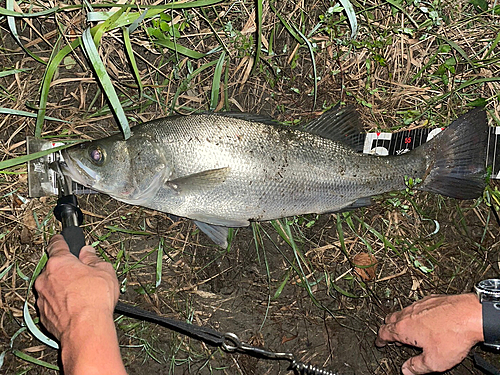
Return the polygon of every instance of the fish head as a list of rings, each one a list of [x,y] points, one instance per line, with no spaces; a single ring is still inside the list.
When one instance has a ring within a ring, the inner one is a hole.
[[[64,150],[62,154],[64,161],[62,165],[63,172],[77,182],[92,189],[109,195],[117,199],[128,203],[140,205],[153,198],[155,194],[170,173],[170,169],[162,150],[148,137],[134,135],[127,140],[123,140],[119,134],[104,139],[82,143]]]

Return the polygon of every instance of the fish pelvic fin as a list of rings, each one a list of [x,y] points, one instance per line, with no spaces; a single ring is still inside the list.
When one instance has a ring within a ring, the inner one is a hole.
[[[459,199],[474,199],[481,196],[486,185],[486,156],[488,137],[488,126],[486,112],[482,109],[474,109],[456,119],[449,126],[430,141],[412,151],[423,152],[428,161],[426,172],[421,183],[417,184],[416,189],[428,191]]]

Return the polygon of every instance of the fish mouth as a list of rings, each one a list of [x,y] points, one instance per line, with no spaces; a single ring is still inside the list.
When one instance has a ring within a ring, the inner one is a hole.
[[[94,171],[83,164],[80,160],[76,159],[72,159],[68,152],[67,154],[64,149],[61,153],[63,159],[60,164],[63,173],[74,181],[85,186],[92,188],[99,181],[99,177],[96,171]]]

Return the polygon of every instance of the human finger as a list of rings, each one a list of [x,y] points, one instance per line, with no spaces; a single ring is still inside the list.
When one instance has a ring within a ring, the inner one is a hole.
[[[384,324],[379,328],[378,335],[375,342],[376,346],[381,347],[385,346],[387,343],[400,341],[399,340],[399,336],[397,333],[394,329],[394,324]]]
[[[62,256],[60,255],[70,254],[69,247],[65,240],[63,236],[59,234],[53,236],[49,242],[48,249],[47,247],[47,252],[49,257]]]
[[[400,320],[401,315],[402,315],[405,310],[404,308],[403,310],[394,312],[395,313],[388,314],[385,318],[385,324],[390,324],[395,323]]]
[[[79,255],[79,259],[85,264],[90,266],[94,266],[102,261],[96,254],[95,248],[92,247],[87,245],[82,248]]]
[[[415,375],[424,374],[437,371],[432,368],[426,363],[426,355],[424,351],[423,353],[417,356],[411,358],[405,362],[402,366],[402,371],[403,375]]]

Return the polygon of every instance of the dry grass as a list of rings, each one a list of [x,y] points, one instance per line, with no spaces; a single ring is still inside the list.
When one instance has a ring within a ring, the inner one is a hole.
[[[391,347],[378,352],[372,342],[384,315],[430,293],[460,293],[470,291],[475,281],[498,274],[499,228],[485,202],[459,202],[428,194],[397,194],[378,199],[375,206],[345,215],[325,215],[309,228],[300,219],[292,228],[304,257],[304,275],[294,272],[294,251],[265,223],[264,244],[256,251],[252,233],[247,228],[239,231],[230,254],[215,248],[189,221],[172,222],[166,215],[121,204],[101,195],[86,196],[80,199],[87,220],[84,227],[89,242],[97,242],[104,255],[117,266],[119,278],[127,292],[123,298],[164,314],[237,333],[243,339],[278,350],[292,350],[302,358],[344,373],[395,374],[412,349]],[[203,54],[217,48],[226,50],[227,58],[216,108],[270,114],[285,122],[311,118],[339,101],[358,106],[367,130],[449,124],[472,101],[484,97],[492,124],[500,119],[498,102],[499,50],[495,43],[499,31],[497,14],[479,11],[466,1],[432,3],[441,22],[419,9],[418,2],[402,1],[399,9],[376,1],[354,2],[359,26],[358,38],[351,42],[349,24],[336,12],[317,31],[311,32],[332,5],[328,2],[288,1],[276,5],[281,15],[315,43],[315,61],[318,72],[317,106],[313,108],[313,65],[308,49],[287,31],[267,2],[263,6],[261,63],[252,71],[255,54],[255,5],[250,2],[222,3],[210,7],[166,12],[177,26],[184,25],[175,38],[180,45]],[[139,122],[175,113],[187,113],[209,109],[215,64],[194,75],[195,70],[219,59],[219,52],[196,59],[154,45],[146,28],[155,26],[148,20],[131,35],[144,95],[140,97],[120,28],[105,33],[98,50],[129,118]],[[15,332],[23,325],[22,309],[29,285],[23,276],[30,278],[50,236],[60,228],[50,214],[55,198],[28,199],[26,169],[23,164],[0,173],[0,272],[11,267],[0,281],[0,347],[9,348]],[[131,373],[185,373],[268,374],[287,373],[283,365],[238,356],[230,356],[176,334],[123,318],[118,324],[124,359]],[[118,129],[107,102],[80,47],[61,64],[50,86],[46,114],[69,122],[44,121],[43,137],[100,138]],[[36,112],[45,68],[15,44],[5,17],[0,20],[0,67],[25,71],[0,77],[0,108]],[[57,49],[73,41],[88,27],[83,9],[66,10],[44,17],[15,21],[23,45],[46,62]],[[0,115],[0,161],[26,154],[25,137],[34,133],[36,119],[13,115]],[[57,353],[41,344],[25,331],[13,340],[12,347],[41,360],[56,364]],[[55,371],[24,361],[8,350],[1,372],[46,374]],[[369,251],[378,261],[375,280],[364,282],[355,272],[354,256]],[[156,252],[161,237],[166,243],[161,287],[155,288]],[[23,13],[64,4],[44,2],[18,4]],[[454,374],[474,372],[470,360],[453,370]],[[142,235],[113,231],[109,226],[151,233]],[[303,286],[308,283],[318,304],[312,303]],[[136,3],[143,10],[148,4],[142,0]],[[29,297],[32,314],[34,298]]]

